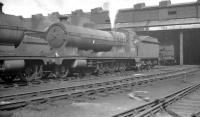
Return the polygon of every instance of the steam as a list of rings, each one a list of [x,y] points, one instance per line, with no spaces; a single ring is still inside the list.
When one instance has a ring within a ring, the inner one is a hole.
[[[104,9],[109,11],[109,16],[112,30],[113,29],[115,28],[115,23],[117,14],[119,10],[118,4],[119,5],[116,1],[117,0],[109,0],[109,2],[104,3],[103,8],[104,6]]]

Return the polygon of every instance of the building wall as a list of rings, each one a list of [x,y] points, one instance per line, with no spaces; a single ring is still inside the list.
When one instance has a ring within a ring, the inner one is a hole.
[[[196,7],[194,6],[184,6],[186,7],[181,7],[176,9],[177,13],[177,18],[189,18],[192,17],[190,18],[197,17],[196,11]]]
[[[134,22],[133,12],[127,11],[125,11],[121,13],[118,13],[116,20],[116,22],[124,23],[129,22]]]
[[[57,13],[53,13],[51,14],[47,15],[49,16],[44,16],[41,14],[32,15],[32,17],[30,18],[23,18],[23,27],[29,29],[39,31],[43,31],[47,29],[47,27],[54,23],[59,22],[59,18],[57,18],[61,15]]]
[[[182,4],[166,6],[162,7],[158,6],[154,7],[147,7],[140,9],[136,9],[132,8],[128,9],[123,9],[119,10],[118,15],[117,13],[117,18],[116,22],[119,23],[133,22],[150,21],[156,21],[163,20],[176,19],[191,18],[195,18],[200,17],[200,3],[191,3],[189,4]],[[102,13],[95,13],[91,15],[91,18],[95,23],[100,24],[106,24],[110,22],[106,22],[109,20],[108,12],[104,12]]]
[[[100,13],[91,13],[91,21],[93,21],[97,24],[108,24],[109,23],[110,25],[110,21],[109,17],[108,12],[102,12]]]

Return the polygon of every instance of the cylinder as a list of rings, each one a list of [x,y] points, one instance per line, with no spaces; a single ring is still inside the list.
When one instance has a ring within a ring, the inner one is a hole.
[[[25,61],[23,60],[5,60],[3,63],[3,71],[16,70],[21,69],[25,67]]]
[[[109,51],[114,46],[120,46],[124,45],[124,40],[126,40],[126,35],[118,32],[116,35],[110,32],[103,31],[91,29],[75,26],[70,25],[66,24],[58,23],[54,23],[56,24],[51,25],[48,30],[46,35],[46,39],[51,47],[54,48],[59,48],[63,46],[64,45],[67,47],[76,47],[79,49],[87,50],[102,51]],[[118,37],[113,37],[113,35],[117,36]]]
[[[79,59],[75,60],[73,64],[72,63],[72,68],[85,67],[87,66],[87,60],[77,60]]]

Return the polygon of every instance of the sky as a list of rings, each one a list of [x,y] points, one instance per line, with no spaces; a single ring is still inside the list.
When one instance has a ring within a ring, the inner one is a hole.
[[[85,12],[90,12],[91,9],[98,7],[103,7],[103,4],[106,3],[112,3],[117,9],[128,8],[133,8],[133,5],[137,3],[140,3],[145,2],[146,6],[151,6],[158,5],[161,0],[0,0],[4,5],[3,10],[4,13],[9,14],[20,16],[22,16],[26,18],[29,17],[34,14],[38,14],[40,13],[44,15],[47,15],[53,12],[58,12],[61,14],[69,14],[73,11],[78,9],[82,9]],[[172,4],[189,2],[194,2],[198,0],[171,0],[171,2]]]

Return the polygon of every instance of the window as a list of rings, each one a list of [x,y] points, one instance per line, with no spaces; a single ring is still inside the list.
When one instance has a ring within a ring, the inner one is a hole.
[[[175,11],[168,11],[168,15],[176,15],[177,12]]]
[[[106,20],[105,21],[105,22],[110,23],[110,20],[108,19]]]

